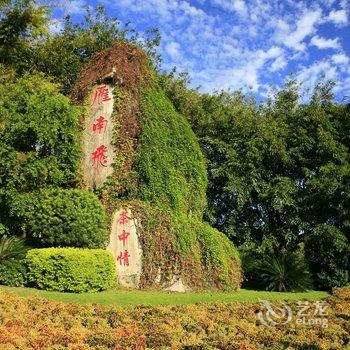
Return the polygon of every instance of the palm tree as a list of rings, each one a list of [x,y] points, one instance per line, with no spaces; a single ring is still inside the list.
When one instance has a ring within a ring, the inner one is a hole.
[[[304,259],[299,253],[285,251],[284,250],[275,255],[266,257],[259,265],[258,271],[263,285],[264,285],[267,290],[286,291],[303,291],[312,288],[312,283],[309,271]]]
[[[16,237],[12,237],[2,236],[0,239],[0,264],[5,263],[3,262],[14,260],[18,260],[24,258],[27,252],[28,248],[24,245],[24,240]]]

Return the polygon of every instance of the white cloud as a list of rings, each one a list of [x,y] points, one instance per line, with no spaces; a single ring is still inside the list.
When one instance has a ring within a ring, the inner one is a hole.
[[[300,19],[296,22],[295,29],[291,30],[289,25],[285,21],[281,20],[277,23],[277,31],[275,35],[276,40],[281,43],[288,47],[298,51],[303,51],[306,47],[305,43],[303,42],[305,38],[314,33],[316,29],[315,28],[317,24],[321,19],[322,15],[322,11],[319,9],[315,10],[310,10],[306,11],[302,14]]]
[[[244,1],[240,0],[237,0],[233,2],[233,7],[235,11],[241,15],[246,16],[247,14],[247,7]]]
[[[345,10],[337,10],[339,11],[332,10],[327,18],[329,21],[334,23],[338,25],[345,25],[348,23],[348,19],[347,14]]]
[[[349,101],[350,91],[350,76],[347,76],[341,84],[337,84],[334,89],[335,92],[341,93],[341,94],[343,98],[342,100]]]
[[[307,91],[311,92],[316,84],[318,82],[322,79],[329,80],[337,80],[338,74],[336,67],[333,66],[329,60],[324,60],[322,61],[318,61],[307,67],[303,67],[297,75],[297,80],[301,82],[304,89]]]
[[[160,28],[162,39],[160,51],[164,58],[163,68],[169,69],[176,65],[180,71],[187,70],[192,77],[193,86],[201,86],[202,91],[226,88],[237,89],[250,87],[259,94],[269,85],[282,85],[286,66],[289,71],[297,70],[296,64],[304,63],[298,75],[311,86],[315,79],[325,72],[328,77],[336,77],[343,81],[350,75],[350,70],[345,67],[349,60],[342,48],[344,34],[337,31],[337,38],[326,32],[329,27],[321,26],[322,32],[317,32],[319,26],[330,22],[338,24],[345,22],[334,6],[338,5],[340,10],[349,11],[337,0],[315,0],[309,5],[304,1],[297,2],[292,0],[281,1],[275,0],[193,0],[102,0],[112,6],[122,21],[133,18],[133,24],[142,31],[146,28],[155,27]],[[330,48],[338,50],[337,54],[317,62],[313,61],[315,56],[325,56],[328,52],[316,51],[315,47],[322,49]]]
[[[276,58],[276,59],[271,65],[269,69],[269,71],[274,72],[281,70],[286,67],[287,63],[287,62],[284,57],[285,56],[280,56]]]
[[[319,48],[320,49],[328,49],[333,48],[331,49],[336,49],[340,48],[339,38],[331,39],[326,39],[317,35],[311,38],[311,44]]]
[[[225,69],[215,68],[216,69],[209,68],[205,68],[199,72],[193,74],[195,83],[201,82],[205,91],[211,91],[217,89],[233,89],[248,88],[255,92],[259,91],[260,85],[260,77],[263,69],[270,60],[273,60],[283,55],[283,51],[280,47],[274,46],[265,51],[261,50],[246,52],[245,55],[240,57],[239,63],[233,67],[229,67]]]
[[[77,14],[81,15],[85,13],[85,8],[87,4],[85,0],[73,0],[69,1],[64,1],[58,2],[58,5],[56,6],[63,8],[66,13],[71,14]]]
[[[245,1],[241,0],[212,0],[213,4],[217,5],[219,6],[225,10],[238,13],[240,15],[246,17],[248,14],[248,9],[246,4]]]
[[[336,64],[348,64],[350,60],[348,56],[342,53],[340,54],[336,54],[331,57],[332,61]]]
[[[172,59],[177,59],[181,58],[181,48],[179,44],[179,43],[172,41],[174,42],[171,42],[165,46],[165,51],[169,54]]]
[[[150,16],[156,18],[163,23],[171,21],[182,22],[184,15],[188,18],[191,17],[205,16],[206,15],[204,11],[192,5],[188,1],[184,0],[120,0],[116,1],[110,0],[105,0],[113,6],[117,8],[121,7],[129,11],[145,14],[148,13],[147,22],[149,22]]]

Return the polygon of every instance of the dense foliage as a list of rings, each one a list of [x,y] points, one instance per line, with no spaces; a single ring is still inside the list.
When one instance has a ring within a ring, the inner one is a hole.
[[[0,284],[3,285],[13,286],[18,287],[26,285],[27,279],[27,268],[24,259],[17,259],[12,261],[5,261],[0,264]]]
[[[38,192],[33,192],[18,196],[12,205],[11,211],[12,215],[22,223],[21,228],[27,239],[32,245],[39,246],[67,246],[87,248],[102,248],[106,246],[107,242],[107,222],[105,209],[98,199],[93,193],[76,189],[46,189]]]
[[[294,315],[290,324],[282,324],[277,327],[266,327],[258,321],[257,312],[262,309],[261,304],[249,303],[218,303],[170,306],[142,306],[119,308],[110,306],[66,304],[38,298],[20,298],[0,293],[0,347],[7,350],[22,349],[51,349],[55,350],[64,349],[121,349],[162,349],[166,350],[201,349],[260,350],[342,350],[347,348],[349,344],[348,320],[350,316],[350,288],[335,289],[334,295],[325,300],[328,304],[326,319],[329,327],[325,328],[319,323],[312,326],[297,324],[296,319],[300,306],[295,302],[290,302]],[[275,311],[284,306],[281,302],[274,302],[270,305]],[[310,312],[315,310],[315,302],[309,302]]]
[[[276,253],[272,256],[267,256],[258,263],[255,280],[260,282],[263,287],[268,290],[287,291],[297,291],[310,289],[312,285],[309,271],[303,256],[299,253],[289,252],[284,250],[284,251]]]
[[[24,259],[26,255],[28,249],[24,244],[24,240],[14,237],[0,236],[0,284],[14,286],[23,286],[26,281],[26,275],[27,271]]]
[[[143,249],[143,272],[141,276],[141,288],[160,287],[156,282],[159,278],[161,283],[166,285],[172,281],[174,277],[181,277],[186,286],[196,289],[209,289],[230,290],[237,289],[240,285],[242,280],[240,259],[236,249],[224,234],[198,219],[190,218],[188,216],[165,211],[161,207],[136,201],[122,202],[123,206],[131,208],[133,213],[138,220],[138,233]]]
[[[10,220],[9,212],[13,201],[19,194],[26,193],[48,187],[68,187],[75,186],[78,182],[78,167],[80,155],[80,149],[78,129],[78,122],[79,112],[78,108],[72,106],[67,98],[57,92],[57,87],[53,84],[44,79],[43,75],[25,75],[21,77],[15,76],[12,71],[8,71],[0,68],[0,203],[0,223],[12,229],[15,233],[20,229],[18,220]]]
[[[97,6],[96,11],[91,12],[89,7],[86,8],[86,13],[81,23],[73,23],[70,16],[66,16],[63,29],[54,34],[49,31],[49,23],[54,27],[55,21],[50,23],[50,12],[49,7],[36,0],[22,0],[0,2],[0,12],[3,16],[0,20],[0,62],[11,66],[19,73],[39,71],[50,77],[60,84],[62,92],[69,94],[83,65],[90,59],[93,54],[109,47],[113,42],[126,39],[142,47],[148,54],[156,65],[160,59],[155,49],[159,43],[160,37],[156,29],[149,29],[142,38],[139,33],[132,29],[128,23],[124,26],[115,18],[110,18],[106,14],[103,6]]]
[[[350,282],[350,278],[349,274],[350,270],[350,248],[348,240],[343,232],[332,226],[320,225],[307,236],[305,244],[305,253],[310,265],[311,272],[313,273],[314,280],[317,288],[324,288],[329,289],[334,286],[339,286],[348,285]]]
[[[205,161],[197,140],[186,119],[175,111],[171,103],[166,97],[156,81],[152,81],[152,86],[141,98],[140,108],[141,112],[139,145],[135,162],[135,168],[138,174],[140,184],[138,198],[152,203],[170,216],[166,234],[172,242],[172,249],[179,260],[172,263],[173,267],[173,273],[181,276],[190,287],[232,289],[238,288],[241,282],[240,261],[237,251],[225,236],[202,221],[203,215],[206,205],[206,198],[207,178],[205,168]]]
[[[206,205],[206,195],[207,179],[205,171],[205,161],[197,140],[186,119],[175,111],[171,103],[160,89],[154,88],[146,93],[141,106],[142,113],[140,143],[136,163],[136,169],[141,180],[140,195],[141,199],[157,203],[170,208],[176,212],[202,218],[203,212]]]
[[[266,255],[270,255],[284,248],[291,252],[296,250],[300,242],[310,237],[309,251],[306,257],[312,266],[313,274],[323,276],[317,283],[317,288],[328,288],[332,285],[347,285],[349,268],[347,256],[349,247],[350,183],[350,161],[349,152],[350,110],[349,105],[343,105],[332,102],[332,83],[321,83],[316,86],[310,102],[302,104],[297,82],[291,81],[264,104],[257,106],[253,99],[244,97],[240,92],[230,93],[224,92],[213,95],[201,94],[194,90],[187,89],[187,76],[176,78],[171,75],[162,77],[162,85],[178,110],[188,117],[201,143],[208,162],[209,187],[208,191],[209,205],[207,216],[216,227],[227,234],[243,253],[252,255],[253,259],[263,260]],[[325,246],[318,250],[316,241],[313,246],[310,239],[320,233],[320,226],[324,236]],[[338,231],[338,244],[328,237],[328,232]],[[339,260],[329,258],[329,251],[336,252]]]
[[[114,259],[111,254],[104,250],[94,249],[62,248],[48,248],[44,249],[33,249],[29,251],[26,258],[26,262],[28,266],[28,283],[41,289],[70,292],[93,292],[107,289],[113,287],[116,283]]]

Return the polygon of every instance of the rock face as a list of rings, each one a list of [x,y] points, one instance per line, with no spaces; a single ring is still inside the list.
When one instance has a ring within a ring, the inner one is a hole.
[[[113,172],[113,165],[116,156],[112,141],[115,128],[113,117],[114,105],[113,86],[102,83],[94,86],[92,90],[91,95],[88,99],[90,112],[85,121],[85,126],[83,134],[83,147],[84,153],[83,166],[84,182],[87,188],[92,189],[96,189],[102,186],[107,179]],[[112,216],[109,245],[107,249],[113,254],[116,262],[116,267],[119,283],[125,287],[138,288],[142,271],[142,249],[137,234],[136,219],[133,217],[130,208],[116,210]]]
[[[177,112],[159,84],[156,74],[150,65],[147,55],[135,46],[119,42],[93,56],[83,69],[70,96],[73,102],[80,105],[88,105],[89,111],[82,122],[83,128],[84,156],[82,162],[82,170],[85,187],[94,191],[104,205],[110,218],[110,237],[108,249],[114,256],[119,283],[126,287],[139,288],[160,288],[172,291],[184,292],[189,290],[206,288],[223,290],[238,289],[242,279],[239,255],[226,236],[203,221],[203,216],[206,205],[207,178],[204,157],[197,139],[185,117]]]
[[[114,127],[112,119],[114,104],[113,87],[107,84],[99,84],[94,87],[89,98],[90,110],[88,117],[85,122],[85,126],[83,134],[83,150],[84,152],[83,167],[84,182],[88,189],[96,189],[104,183],[108,176],[113,173],[113,169],[112,165],[115,158],[115,153],[112,144],[112,140]]]
[[[137,233],[137,222],[135,218],[133,218],[132,213],[130,209],[119,209],[113,215],[110,236],[110,241],[107,249],[112,253],[115,258],[116,263],[116,267],[119,283],[125,287],[138,288],[142,271],[142,250]]]
[[[167,285],[163,286],[163,289],[166,291],[173,292],[184,293],[190,291],[191,289],[186,285],[185,284],[181,278],[178,279],[174,278],[173,279],[170,284],[171,285]]]

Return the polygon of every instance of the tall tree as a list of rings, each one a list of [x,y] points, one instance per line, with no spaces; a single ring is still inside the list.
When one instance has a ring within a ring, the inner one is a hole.
[[[32,47],[36,40],[48,33],[49,11],[47,7],[37,5],[35,0],[9,0],[0,2],[0,63],[16,67],[17,71],[22,72],[30,67],[33,62],[33,54]]]
[[[310,236],[307,246],[308,252],[318,239],[310,239],[323,234],[336,233],[337,241],[325,238],[320,260],[331,254],[340,255],[331,269],[322,268],[316,260],[310,262],[318,287],[328,288],[332,285],[347,284],[349,267],[347,257],[349,234],[350,205],[349,201],[350,185],[349,137],[350,131],[349,105],[333,103],[332,83],[321,83],[316,86],[311,100],[307,103],[302,103],[298,82],[292,80],[263,105],[258,106],[238,92],[232,93],[223,92],[212,95],[202,94],[195,90],[188,90],[186,75],[176,79],[171,75],[162,77],[163,86],[179,110],[188,117],[201,141],[203,150],[206,155],[209,180],[208,196],[209,200],[208,219],[220,230],[226,233],[241,249],[258,259],[284,249],[295,251],[306,237]],[[318,257],[308,253],[307,258]],[[334,246],[328,244],[334,241]]]

